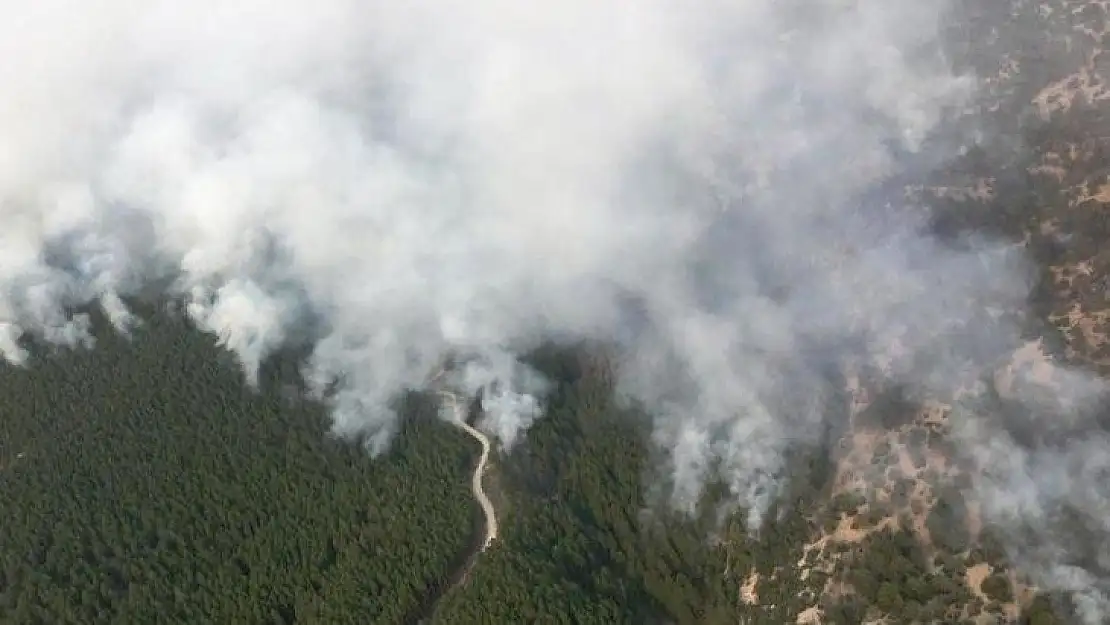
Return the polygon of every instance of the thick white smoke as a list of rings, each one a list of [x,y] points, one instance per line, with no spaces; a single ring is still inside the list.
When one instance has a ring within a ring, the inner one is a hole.
[[[912,0],[701,0],[568,0],[539,4],[501,1],[182,0],[6,3],[0,30],[0,350],[8,361],[25,360],[17,340],[27,333],[67,345],[88,342],[87,319],[66,316],[66,307],[97,300],[121,332],[135,323],[119,298],[151,280],[170,278],[195,322],[236,353],[252,381],[262,360],[311,316],[323,329],[304,376],[320,392],[339,379],[333,412],[336,432],[368,434],[372,452],[386,450],[397,421],[388,403],[401,389],[420,388],[450,353],[471,358],[462,380],[470,390],[485,389],[486,428],[510,447],[539,413],[540,382],[512,357],[550,339],[617,341],[623,350],[619,388],[656,416],[656,440],[671,451],[675,504],[690,507],[716,470],[758,522],[780,483],[785,449],[821,436],[824,366],[861,353],[922,388],[946,387],[959,375],[951,364],[995,353],[1013,336],[965,329],[986,306],[1021,306],[1029,285],[1015,249],[974,242],[957,252],[924,234],[926,216],[891,208],[867,193],[921,148],[945,114],[966,104],[974,82],[951,74],[935,47],[942,4]]]

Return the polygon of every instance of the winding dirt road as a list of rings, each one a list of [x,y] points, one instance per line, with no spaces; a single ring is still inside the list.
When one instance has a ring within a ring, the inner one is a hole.
[[[481,452],[473,472],[471,483],[473,497],[478,502],[484,516],[484,530],[480,535],[476,527],[468,546],[460,552],[442,582],[429,587],[425,596],[402,621],[402,625],[425,625],[431,621],[443,596],[465,583],[481,554],[485,552],[498,536],[498,522],[493,504],[484,490],[483,479],[488,466],[492,445],[487,435],[467,423],[468,412],[467,407],[468,397],[449,390],[439,389],[437,393],[451,411],[449,421],[480,443]],[[430,379],[432,384],[441,377],[445,371],[441,371]]]
[[[494,506],[484,490],[483,479],[488,463],[491,446],[489,438],[483,433],[466,422],[466,409],[456,394],[448,391],[440,391],[440,396],[450,405],[455,417],[453,423],[479,442],[481,446],[481,453],[472,475],[472,493],[482,509],[485,519],[485,536],[481,550],[483,553],[498,536],[498,523]]]

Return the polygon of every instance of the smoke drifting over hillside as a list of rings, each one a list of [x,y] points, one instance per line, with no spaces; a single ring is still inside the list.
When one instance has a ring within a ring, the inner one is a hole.
[[[1027,272],[1014,248],[978,242],[956,251],[925,235],[925,215],[890,209],[870,191],[904,161],[918,164],[948,155],[926,141],[945,113],[966,103],[974,81],[951,74],[935,49],[939,4],[909,0],[792,3],[773,0],[500,2],[268,1],[44,1],[8,5],[0,37],[0,172],[0,353],[14,364],[26,358],[16,341],[26,333],[69,345],[88,341],[86,320],[65,316],[65,307],[98,299],[121,332],[133,322],[119,297],[156,278],[172,277],[194,321],[236,353],[252,380],[261,361],[310,315],[324,328],[304,374],[318,392],[339,378],[333,413],[337,433],[368,433],[372,453],[386,450],[398,418],[386,405],[399,390],[421,387],[449,352],[476,357],[461,382],[473,390],[500,381],[484,425],[508,446],[537,415],[534,392],[544,385],[511,358],[546,340],[615,340],[623,350],[620,389],[654,414],[657,440],[671,450],[675,504],[690,507],[715,465],[758,523],[781,478],[784,449],[821,437],[826,368],[862,354],[921,389],[951,385],[957,363],[996,356],[1016,335],[974,327],[985,306],[1020,307],[1028,290]]]

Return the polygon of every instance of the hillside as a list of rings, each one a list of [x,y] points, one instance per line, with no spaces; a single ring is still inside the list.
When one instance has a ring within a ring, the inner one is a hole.
[[[1062,616],[1071,610],[1068,600],[1039,593],[1008,559],[998,529],[983,521],[979,503],[971,497],[971,482],[978,469],[973,458],[958,458],[946,438],[966,415],[954,404],[976,403],[982,411],[1024,420],[1015,398],[1031,386],[1059,391],[1067,381],[1062,364],[1101,373],[1110,372],[1106,340],[1110,315],[1106,217],[1110,196],[1106,152],[1109,134],[1104,41],[1110,25],[1106,2],[962,2],[948,34],[954,63],[987,78],[988,90],[968,114],[986,129],[981,143],[924,182],[906,186],[907,199],[928,206],[941,236],[984,232],[1019,243],[1036,261],[1036,284],[1030,303],[1034,313],[1021,319],[1026,338],[989,370],[973,372],[966,385],[948,396],[907,397],[878,377],[849,371],[851,425],[836,448],[836,466],[821,530],[812,534],[797,565],[803,576],[820,576],[820,599],[797,617],[798,622],[913,622],[1036,623],[1071,622]],[[859,569],[873,567],[897,543],[901,553],[917,564],[901,575],[860,578]],[[947,599],[931,605],[921,591],[941,578]],[[760,584],[748,583],[755,598]]]
[[[367,440],[332,436],[328,404],[307,398],[301,354],[286,350],[264,361],[258,387],[251,387],[232,354],[157,296],[131,300],[144,323],[126,338],[92,310],[96,348],[59,348],[26,341],[32,357],[25,368],[0,363],[0,496],[6,516],[0,538],[0,623],[26,624],[491,625],[527,623],[682,625],[1083,623],[1083,592],[1110,579],[1100,538],[1109,534],[1087,515],[1107,500],[1101,466],[1037,463],[1020,454],[1031,449],[1057,450],[1110,431],[1106,402],[1076,408],[1065,401],[1110,375],[1110,69],[1104,40],[1110,33],[1110,0],[959,0],[947,23],[944,45],[951,64],[984,79],[986,88],[956,116],[951,131],[964,147],[938,167],[910,168],[874,192],[893,212],[919,216],[937,239],[954,248],[982,239],[1009,242],[1029,259],[1032,290],[1027,305],[979,310],[951,333],[972,342],[1003,327],[1020,329],[991,344],[981,360],[944,371],[946,385],[913,385],[885,366],[903,347],[893,342],[868,361],[850,352],[822,373],[821,430],[789,450],[782,492],[753,531],[746,510],[723,506],[729,487],[713,478],[691,516],[666,506],[666,458],[643,406],[619,400],[612,347],[588,341],[542,345],[525,359],[552,382],[544,413],[509,453],[493,453],[484,486],[497,512],[498,534],[484,552],[484,518],[471,485],[480,442],[440,418],[440,395],[413,391],[396,399],[398,431],[388,453],[372,458]],[[1081,476],[1091,487],[1086,512],[1062,504],[1037,518],[1041,482],[1018,494],[997,468],[1008,460],[1045,470],[1050,487]],[[1103,575],[1093,582],[1065,578],[1060,563]],[[395,348],[402,340],[369,340],[363,350]],[[335,317],[365,331],[359,312]],[[343,264],[326,281],[349,277]]]

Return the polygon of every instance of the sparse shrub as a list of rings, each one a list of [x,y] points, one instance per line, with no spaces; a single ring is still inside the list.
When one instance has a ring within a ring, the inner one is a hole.
[[[993,600],[1005,603],[1013,600],[1012,588],[1009,579],[1003,574],[999,573],[995,573],[986,578],[982,583],[981,588],[982,592]]]

